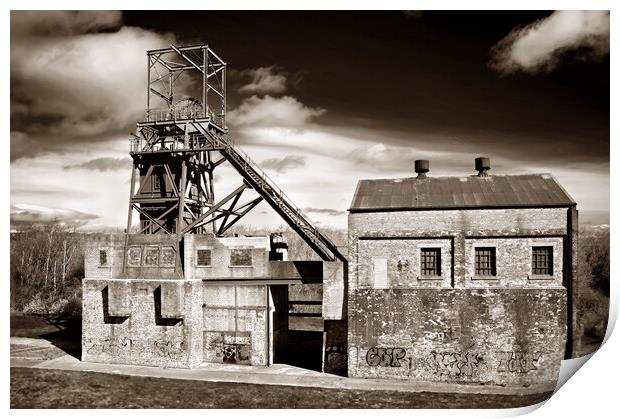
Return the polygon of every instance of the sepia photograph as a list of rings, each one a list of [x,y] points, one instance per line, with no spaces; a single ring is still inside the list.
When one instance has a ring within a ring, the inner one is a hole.
[[[603,345],[610,317],[610,10],[10,10],[10,243],[6,261],[10,268],[10,409],[509,409],[543,404],[558,389],[561,367],[569,360],[587,359]]]

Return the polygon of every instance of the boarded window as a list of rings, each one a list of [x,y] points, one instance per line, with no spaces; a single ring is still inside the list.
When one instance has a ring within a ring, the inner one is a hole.
[[[376,288],[388,288],[387,273],[387,258],[377,258],[373,260],[373,286]]]
[[[252,266],[252,256],[251,249],[232,249],[230,257],[230,266]]]
[[[441,276],[441,248],[422,248],[421,251],[421,276]]]
[[[532,249],[532,275],[544,275],[549,276],[553,275],[553,246],[533,246]]]
[[[475,250],[475,276],[496,276],[496,251],[495,247],[476,247]]]
[[[171,267],[175,267],[176,253],[173,247],[169,246],[165,246],[161,248],[161,266]]]
[[[198,249],[197,252],[197,263],[196,261],[197,266],[211,266],[211,250],[209,249]]]
[[[158,266],[159,260],[159,247],[155,246],[149,246],[144,248],[144,261],[143,265],[146,266]]]
[[[137,246],[131,246],[127,251],[127,265],[133,267],[138,267],[140,266],[142,251],[141,253],[141,248]]]
[[[108,262],[107,254],[107,250],[99,250],[99,265],[102,266],[107,266]]]

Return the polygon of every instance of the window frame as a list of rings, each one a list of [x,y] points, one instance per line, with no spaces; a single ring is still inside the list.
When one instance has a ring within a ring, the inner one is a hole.
[[[212,248],[207,248],[203,247],[195,249],[195,267],[200,268],[211,267],[213,266],[212,261],[213,263],[212,259],[213,253]],[[203,265],[199,264],[199,252],[202,251],[209,251],[209,264],[207,265]]]
[[[253,263],[254,259],[252,253],[253,248],[232,248],[230,249],[229,260],[229,267],[234,268],[250,268],[254,266]],[[248,265],[239,265],[233,264],[233,253],[236,251],[245,251],[249,252],[250,258],[250,264]]]
[[[98,267],[101,267],[106,268],[110,266],[109,256],[109,252],[107,248],[99,248],[99,254]],[[105,263],[101,263],[102,255],[105,255]]]
[[[497,267],[497,246],[493,245],[485,244],[475,245],[473,247],[473,273],[472,280],[497,280],[499,279]],[[490,267],[484,269],[489,269],[491,272],[491,274],[485,274],[479,273],[479,269],[478,252],[488,250],[492,252],[489,255],[490,259],[489,263]]]
[[[428,245],[419,247],[419,262],[420,274],[418,277],[419,280],[436,280],[443,279],[442,264],[442,247]],[[435,252],[434,270],[434,274],[425,273],[425,251]]]
[[[533,243],[530,248],[530,273],[527,279],[540,280],[551,280],[555,279],[555,245],[548,243]],[[538,273],[534,273],[534,265],[535,261],[534,256],[535,248],[541,248],[549,250],[548,257],[548,267],[549,273],[543,274]]]

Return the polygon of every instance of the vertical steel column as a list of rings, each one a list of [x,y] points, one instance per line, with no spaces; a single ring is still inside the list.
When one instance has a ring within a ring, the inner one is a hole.
[[[226,129],[226,64],[224,64],[224,67],[222,71],[222,90],[223,94],[222,103],[222,112],[221,110],[222,118],[222,128]]]
[[[176,233],[179,234],[183,229],[184,218],[185,210],[185,195],[187,172],[187,163],[185,159],[180,163],[182,164],[181,171],[181,178],[179,190],[179,215],[177,221],[177,226]]]
[[[126,231],[127,235],[130,231],[131,225],[132,224],[133,204],[132,200],[133,201],[135,190],[135,176],[137,168],[136,169],[135,162],[132,162],[132,171],[130,189],[130,193],[128,213],[128,219]]]
[[[146,116],[146,120],[149,121],[150,115],[150,109],[151,89],[151,80],[150,76],[151,62],[151,56],[147,51],[147,103]]]
[[[208,46],[203,48],[203,113],[204,113],[203,117],[206,118],[208,115]]]

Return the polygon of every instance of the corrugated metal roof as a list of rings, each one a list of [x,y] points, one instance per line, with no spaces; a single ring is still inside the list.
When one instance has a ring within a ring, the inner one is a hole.
[[[534,207],[567,206],[575,205],[575,202],[555,179],[550,174],[529,174],[525,175],[500,175],[484,177],[473,176],[463,177],[442,177],[421,179],[413,178],[360,180],[350,210],[355,211],[409,209],[499,208],[516,207]]]

